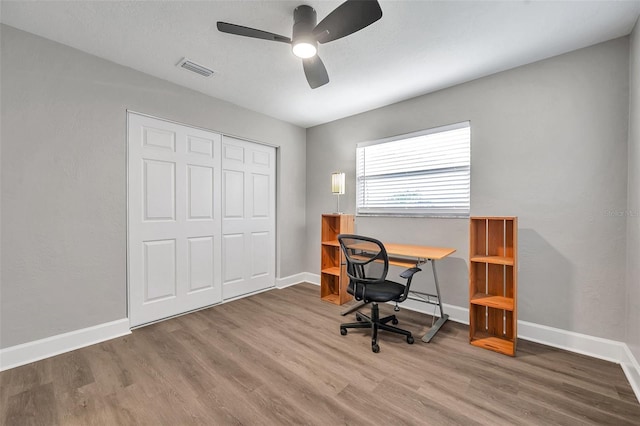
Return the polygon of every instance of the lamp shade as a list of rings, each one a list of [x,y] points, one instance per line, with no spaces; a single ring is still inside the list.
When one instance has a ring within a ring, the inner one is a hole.
[[[334,172],[332,175],[332,193],[335,194],[344,194],[345,192],[345,173],[339,172]]]

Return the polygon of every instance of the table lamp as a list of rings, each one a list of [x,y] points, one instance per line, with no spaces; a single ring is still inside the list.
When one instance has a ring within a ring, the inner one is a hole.
[[[337,204],[336,213],[341,213],[339,205],[340,194],[341,195],[345,193],[345,173],[341,172],[335,172],[331,174],[332,189],[332,193],[337,196]]]

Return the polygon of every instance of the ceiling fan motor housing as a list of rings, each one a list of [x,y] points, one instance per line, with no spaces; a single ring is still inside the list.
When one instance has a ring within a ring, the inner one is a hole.
[[[294,22],[292,34],[292,46],[302,42],[310,44],[317,48],[317,42],[313,34],[313,29],[315,28],[317,21],[317,15],[315,10],[311,7],[307,5],[299,5],[294,11]]]

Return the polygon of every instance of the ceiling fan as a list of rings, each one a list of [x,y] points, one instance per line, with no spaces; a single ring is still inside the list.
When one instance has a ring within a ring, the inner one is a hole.
[[[224,22],[217,22],[218,31],[243,36],[291,44],[293,53],[303,60],[303,67],[307,81],[312,89],[319,87],[328,83],[329,79],[326,68],[317,54],[317,43],[322,44],[336,40],[356,32],[372,24],[382,17],[382,11],[377,0],[348,0],[335,9],[320,22],[316,26],[317,18],[316,11],[308,5],[300,5],[294,11],[294,24],[291,38],[265,31]]]

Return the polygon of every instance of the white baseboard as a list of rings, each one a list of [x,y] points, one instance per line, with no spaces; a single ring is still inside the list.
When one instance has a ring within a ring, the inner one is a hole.
[[[622,342],[592,336],[533,323],[520,320],[518,323],[518,338],[582,354],[596,358],[618,363],[622,363],[626,359],[625,352],[626,345]]]
[[[6,370],[91,345],[125,335],[130,334],[129,318],[122,319],[42,339],[6,348],[0,350],[0,371]]]
[[[582,334],[525,321],[518,320],[518,338],[562,349],[621,364],[628,359],[625,349],[630,353],[623,342],[616,341]],[[453,305],[443,304],[444,313],[449,315],[449,320],[469,325],[469,309]],[[424,303],[412,300],[407,300],[402,303],[402,307],[430,315],[440,316],[438,308]]]
[[[304,282],[308,282],[314,284],[319,285],[320,280],[319,275],[305,272],[300,273],[277,279],[276,282],[276,288],[280,289]]]

